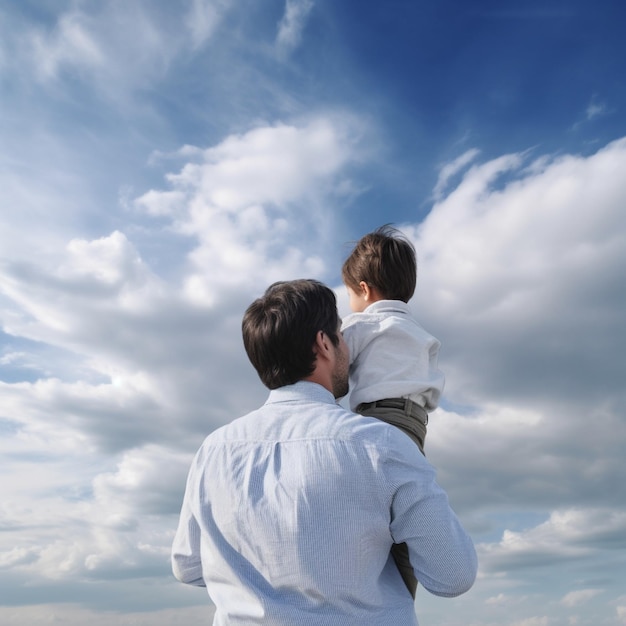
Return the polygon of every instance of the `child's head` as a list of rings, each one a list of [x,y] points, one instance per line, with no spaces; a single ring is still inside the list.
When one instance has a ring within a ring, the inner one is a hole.
[[[390,225],[385,225],[366,235],[359,240],[342,267],[342,279],[346,286],[356,294],[362,294],[366,291],[374,293],[370,303],[379,299],[390,299],[408,302],[415,292],[417,269],[415,249],[412,243],[401,233]]]

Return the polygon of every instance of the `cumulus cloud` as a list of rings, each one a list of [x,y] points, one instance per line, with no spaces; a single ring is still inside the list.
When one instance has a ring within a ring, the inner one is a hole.
[[[23,379],[2,382],[4,472],[21,478],[9,486],[0,521],[4,534],[0,565],[35,581],[139,579],[167,571],[167,552],[188,459],[206,433],[262,401],[266,394],[243,355],[239,326],[244,307],[274,279],[337,276],[343,242],[337,242],[337,203],[363,186],[347,174],[363,152],[361,121],[345,115],[320,115],[306,120],[258,125],[207,146],[187,146],[171,154],[155,152],[150,165],[177,162],[161,186],[149,183],[129,207],[142,223],[89,236],[50,233],[47,255],[4,255],[0,269],[2,328],[16,344],[0,353],[0,367],[22,366]],[[441,364],[447,375],[445,402],[431,420],[427,451],[460,514],[482,529],[481,578],[491,585],[487,605],[495,610],[513,596],[495,585],[525,569],[564,563],[576,567],[610,558],[617,568],[625,534],[623,465],[625,397],[622,378],[625,237],[626,141],[620,139],[591,156],[530,157],[528,153],[510,154],[480,164],[478,150],[471,150],[441,168],[432,210],[422,224],[403,225],[418,247],[420,275],[415,306],[420,321],[443,341]],[[32,31],[33,55],[43,81],[53,83],[72,71],[129,86],[135,71],[149,84],[186,45],[195,50],[207,44],[229,3],[195,2],[177,19],[172,49],[161,51],[163,24],[154,14],[144,21],[140,10],[114,5],[138,27],[136,41],[130,44],[127,22],[111,8],[103,8],[100,21],[74,9],[49,28]],[[287,2],[276,42],[288,52],[296,46],[313,3]],[[152,242],[179,238],[185,245],[167,247],[168,272],[160,271],[135,239],[142,230]],[[600,585],[565,594],[560,607],[583,606]],[[524,523],[501,517],[504,510],[531,511]],[[20,179],[13,186],[20,201],[29,191]],[[117,81],[123,59],[131,59],[125,80]],[[77,623],[91,614],[58,613]],[[548,617],[533,617],[524,626],[548,624]],[[28,201],[37,205],[48,194],[41,192]],[[112,33],[119,22],[124,46]],[[19,620],[4,611],[0,621]]]
[[[104,513],[114,526],[128,518],[134,518],[143,513],[152,514],[174,514],[179,512],[181,500],[180,486],[184,483],[189,466],[190,456],[189,452],[178,452],[161,445],[149,444],[144,447],[125,452],[115,471],[100,474],[95,477],[93,483],[93,493],[99,509]],[[168,468],[166,473],[162,471],[163,466]]]
[[[119,452],[172,436],[168,418],[175,411],[182,446],[186,439],[185,428],[206,433],[207,424],[202,422],[207,394],[223,394],[253,376],[240,344],[239,322],[244,306],[270,282],[290,276],[320,276],[324,270],[320,242],[333,219],[331,210],[324,208],[343,178],[342,171],[353,157],[353,130],[341,121],[319,118],[301,126],[260,127],[242,135],[229,137],[213,148],[181,152],[181,156],[198,158],[186,164],[179,173],[167,176],[173,191],[148,191],[135,202],[139,210],[168,219],[180,233],[196,242],[177,281],[168,284],[152,270],[126,235],[118,231],[96,239],[74,239],[67,244],[64,254],[51,265],[49,260],[5,260],[0,267],[2,290],[9,304],[0,311],[4,332],[37,345],[54,346],[74,356],[71,370],[48,372],[39,379],[5,386],[7,414],[18,415],[23,430],[54,439],[55,428],[70,441],[83,442],[100,449]],[[213,426],[259,395],[259,390],[248,399],[236,393],[211,411]],[[222,353],[218,362],[208,356]],[[4,356],[15,360],[17,351]]]
[[[474,398],[494,398],[494,392],[522,402],[544,401],[548,396],[574,399],[588,408],[602,406],[607,389],[617,390],[618,369],[614,357],[624,350],[619,311],[624,302],[620,269],[624,261],[626,224],[620,201],[626,191],[624,177],[616,174],[626,169],[626,140],[616,141],[590,157],[564,156],[552,159],[538,159],[527,167],[523,155],[508,155],[470,169],[456,189],[439,202],[415,233],[421,266],[418,294],[427,294],[428,302],[423,314],[439,326],[445,321],[449,349],[462,348],[464,359],[462,373],[457,371],[456,356],[452,356],[454,371],[448,390],[470,401]],[[487,360],[481,359],[486,343],[494,347]],[[603,329],[600,333],[593,332],[590,327]]]
[[[113,470],[93,474],[88,455],[78,450],[73,452],[73,465],[76,472],[82,462],[83,475],[78,477],[64,476],[64,471],[53,471],[54,476],[47,479],[54,488],[45,496],[39,496],[29,510],[24,508],[24,492],[33,494],[33,487],[43,490],[45,481],[37,480],[29,484],[22,480],[17,489],[6,490],[6,508],[0,514],[5,534],[20,537],[20,546],[0,552],[0,570],[10,568],[12,572],[30,575],[33,579],[68,580],[104,580],[112,578],[162,576],[167,570],[171,534],[180,505],[182,489],[190,460],[190,452],[178,453],[166,447],[149,444],[145,447],[126,452]],[[48,460],[49,471],[62,464],[60,456],[56,461]],[[86,487],[72,492],[70,488],[80,482]],[[101,470],[106,464],[101,459],[97,465]],[[171,519],[169,527],[162,524],[165,519]],[[61,526],[66,533],[57,532]]]
[[[442,340],[440,364],[447,377],[443,406],[430,419],[427,452],[462,517],[484,537],[479,546],[482,577],[494,584],[504,576],[511,581],[523,579],[522,571],[532,570],[537,579],[562,567],[579,573],[582,581],[591,561],[598,558],[620,572],[625,566],[620,554],[625,530],[622,450],[626,444],[623,422],[626,400],[621,379],[621,355],[625,349],[622,311],[626,300],[620,269],[626,261],[626,223],[622,205],[626,167],[626,142],[620,139],[589,156],[530,157],[530,153],[509,154],[481,164],[473,154],[470,168],[463,172],[455,162],[448,169],[461,177],[456,187],[446,189],[422,224],[402,227],[415,240],[419,263],[418,288],[413,306],[422,324]],[[526,511],[525,518],[512,515],[495,541],[490,534],[500,527],[505,510]],[[584,597],[571,595],[568,603]]]
[[[333,215],[322,199],[341,194],[342,170],[353,158],[357,135],[354,120],[339,118],[316,118],[300,126],[282,124],[256,128],[242,135],[231,136],[216,146],[200,152],[198,162],[188,162],[179,173],[166,176],[172,190],[147,192],[136,200],[136,206],[153,215],[168,215],[178,231],[197,240],[198,244],[188,257],[193,271],[186,279],[186,293],[191,300],[210,304],[230,289],[249,289],[258,283],[305,275],[321,275],[326,269],[316,245],[307,246],[305,232],[313,232],[323,240],[322,232],[332,228]]]
[[[602,510],[582,509],[577,510],[553,511],[546,522],[526,531],[518,532],[506,530],[499,543],[481,545],[482,562],[483,568],[507,571],[520,567],[553,564],[558,560],[582,559],[599,548],[609,550],[623,547],[626,527],[626,512],[619,512],[609,509]],[[566,604],[571,605],[572,600],[583,597],[587,599],[595,594],[580,594],[576,592],[569,595]]]
[[[268,283],[287,274],[318,276],[324,271],[320,243],[332,218],[331,209],[309,214],[337,194],[354,149],[353,129],[338,119],[319,118],[303,125],[260,127],[206,149],[182,150],[178,156],[189,160],[179,173],[166,177],[173,191],[147,191],[135,204],[151,218],[167,219],[178,233],[196,243],[175,280],[166,280],[152,269],[127,235],[118,230],[96,239],[73,238],[55,258],[4,259],[0,265],[3,298],[0,316],[4,332],[37,351],[47,345],[72,355],[69,369],[54,361],[33,380],[2,382],[4,425],[3,451],[11,456],[5,471],[25,476],[8,491],[0,520],[7,542],[0,551],[0,565],[34,581],[104,581],[119,578],[161,577],[167,574],[169,545],[191,455],[208,432],[262,401],[266,393],[245,358],[239,333],[242,310]],[[3,352],[4,365],[29,362],[28,350]],[[45,480],[37,477],[42,464],[47,468]],[[20,536],[18,551],[9,538]]]
[[[101,313],[100,320],[104,322],[104,310],[112,316],[125,315],[132,317],[153,307],[155,301],[162,297],[163,291],[160,281],[143,262],[132,245],[122,233],[114,232],[109,236],[90,241],[73,239],[67,246],[65,254],[58,267],[51,270],[32,262],[4,262],[2,268],[4,293],[19,305],[22,315],[3,320],[7,331],[14,334],[71,348],[76,347],[83,340],[90,341],[94,317],[85,314],[89,311]]]

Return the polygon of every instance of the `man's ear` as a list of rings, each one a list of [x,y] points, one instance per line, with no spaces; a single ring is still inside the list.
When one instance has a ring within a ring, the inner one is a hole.
[[[318,358],[321,357],[325,357],[330,351],[332,347],[332,343],[329,336],[321,330],[316,334],[316,340],[314,346],[314,350]]]

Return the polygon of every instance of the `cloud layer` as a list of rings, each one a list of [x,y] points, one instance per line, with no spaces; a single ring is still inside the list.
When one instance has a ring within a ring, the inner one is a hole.
[[[417,603],[420,621],[451,626],[593,626],[625,624],[626,489],[624,479],[626,394],[623,383],[626,229],[626,139],[614,131],[609,142],[591,134],[583,151],[520,146],[513,151],[485,145],[478,132],[436,141],[449,147],[428,153],[425,129],[440,121],[438,110],[427,113],[412,99],[401,60],[420,60],[384,32],[399,16],[384,11],[363,31],[332,30],[346,6],[291,0],[267,3],[192,0],[175,3],[64,3],[57,9],[10,5],[0,9],[0,67],[7,112],[0,120],[3,165],[0,169],[0,445],[3,497],[0,506],[0,622],[12,626],[63,623],[166,625],[211,619],[207,594],[177,585],[169,574],[168,554],[189,461],[206,433],[263,402],[266,394],[244,354],[239,329],[244,308],[273,281],[310,275],[336,288],[342,314],[349,312],[339,270],[353,240],[382,223],[396,222],[416,244],[419,263],[418,289],[412,305],[421,323],[442,341],[440,364],[447,377],[444,400],[430,421],[427,451],[454,506],[476,539],[482,568],[474,591],[449,605],[420,592]],[[562,121],[571,135],[612,120],[613,103],[603,94],[584,93],[575,115]],[[417,207],[414,179],[427,180],[433,162],[442,163],[425,192],[431,203]],[[404,72],[398,84],[388,81],[385,71],[399,64]],[[429,96],[437,103],[448,86],[438,85]],[[361,53],[372,68],[349,65]],[[375,81],[366,73],[381,64]],[[453,119],[466,119],[460,105]]]
[[[173,237],[184,235],[192,242],[176,282],[158,276],[121,231],[93,240],[71,240],[53,269],[35,260],[2,264],[3,330],[14,337],[64,350],[73,356],[71,369],[55,372],[53,363],[33,381],[3,383],[6,473],[22,477],[9,488],[1,521],[6,537],[21,537],[1,554],[3,567],[39,580],[103,580],[165,575],[171,532],[190,455],[205,433],[262,400],[263,393],[242,356],[238,327],[243,306],[272,280],[305,275],[326,279],[338,273],[314,253],[328,245],[318,219],[311,221],[301,207],[332,205],[354,150],[348,125],[322,118],[300,126],[259,127],[205,149],[183,150],[177,158],[194,157],[176,173],[166,175],[168,189],[147,191],[134,201],[137,209],[169,223]],[[620,199],[626,190],[617,172],[626,170],[626,141],[620,139],[589,157],[534,158],[514,154],[469,167],[457,187],[435,204],[426,221],[403,226],[415,240],[420,260],[420,282],[415,307],[422,322],[444,340],[442,364],[448,375],[445,406],[433,417],[428,451],[461,514],[489,539],[479,544],[483,580],[520,579],[524,571],[556,566],[585,567],[608,553],[619,568],[626,530],[625,490],[621,479],[624,399],[617,372],[622,347],[620,272],[626,251]],[[537,523],[497,533],[498,516],[511,508],[535,513]],[[611,589],[609,584],[591,591],[568,589],[561,604],[571,610]],[[45,466],[46,480],[34,479]],[[243,400],[237,390],[252,390]]]

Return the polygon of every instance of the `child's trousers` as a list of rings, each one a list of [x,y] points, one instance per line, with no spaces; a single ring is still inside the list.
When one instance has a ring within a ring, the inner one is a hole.
[[[357,412],[363,415],[374,417],[401,429],[416,443],[423,455],[428,421],[428,414],[425,409],[413,401],[403,398],[390,398],[368,403],[363,403],[357,406]],[[392,545],[391,553],[403,579],[412,597],[416,595],[417,583],[410,560],[406,543]]]

